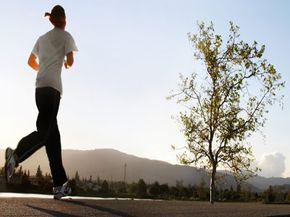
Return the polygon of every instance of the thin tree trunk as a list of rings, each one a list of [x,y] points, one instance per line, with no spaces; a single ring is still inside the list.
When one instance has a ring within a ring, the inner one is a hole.
[[[211,175],[210,191],[210,203],[213,204],[214,204],[215,192],[215,182],[216,170],[216,166],[213,166],[212,172]]]

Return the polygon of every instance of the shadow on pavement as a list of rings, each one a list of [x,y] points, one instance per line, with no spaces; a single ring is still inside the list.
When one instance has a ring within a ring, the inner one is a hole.
[[[62,212],[51,210],[38,207],[37,207],[30,205],[26,205],[26,206],[35,210],[37,210],[44,213],[51,215],[55,217],[82,217],[80,216],[69,214],[67,214]]]
[[[290,213],[289,215],[273,215],[267,217],[290,217]]]
[[[65,202],[87,207],[97,210],[109,213],[117,216],[124,217],[135,217],[135,216],[128,214],[118,210],[110,209],[112,208],[103,207],[98,205],[88,204],[84,202],[73,200],[62,200],[60,201]]]

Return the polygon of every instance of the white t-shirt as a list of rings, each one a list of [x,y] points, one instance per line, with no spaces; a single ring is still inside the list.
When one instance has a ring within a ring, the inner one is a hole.
[[[75,43],[73,38],[70,33],[59,28],[55,28],[39,37],[32,51],[32,52],[39,60],[39,70],[37,74],[36,83],[36,88],[43,87],[51,87],[57,90],[62,94],[62,89],[61,72],[65,56],[70,52],[74,51],[78,51]]]

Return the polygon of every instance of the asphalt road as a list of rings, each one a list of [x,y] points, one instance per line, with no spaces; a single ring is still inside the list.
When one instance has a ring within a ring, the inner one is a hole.
[[[7,217],[31,216],[74,217],[92,217],[90,216],[110,217],[114,216],[121,217],[187,217],[254,217],[266,217],[264,216],[279,217],[286,216],[290,217],[290,205],[267,205],[259,203],[216,203],[215,205],[211,205],[207,202],[165,201],[148,201],[126,200],[101,200],[67,199],[58,200],[39,198],[8,198],[0,197],[0,216]]]

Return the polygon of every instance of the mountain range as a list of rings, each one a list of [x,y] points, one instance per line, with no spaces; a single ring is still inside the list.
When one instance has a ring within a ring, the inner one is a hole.
[[[92,176],[93,180],[97,178],[115,181],[125,181],[129,183],[136,182],[141,178],[147,183],[152,183],[156,181],[162,184],[175,185],[177,181],[181,182],[185,185],[198,185],[203,182],[208,185],[209,183],[209,178],[207,174],[204,170],[189,166],[181,165],[174,165],[166,162],[137,157],[111,149],[97,149],[93,150],[63,150],[62,154],[64,166],[69,177],[74,177],[77,170],[80,176],[88,178]],[[39,164],[44,174],[50,172],[48,161],[44,148],[38,151],[28,159],[22,163],[21,163],[23,170],[29,170],[31,174],[35,174],[36,170]],[[290,183],[290,178],[284,178],[278,177],[268,178],[257,176],[248,180],[248,186],[254,191],[262,191],[266,189],[271,185],[286,185]],[[226,175],[222,182],[219,182],[219,186],[225,187],[236,186],[234,179],[231,175]],[[3,156],[0,160],[0,165],[4,165],[4,154],[4,150],[0,148],[0,156]]]

